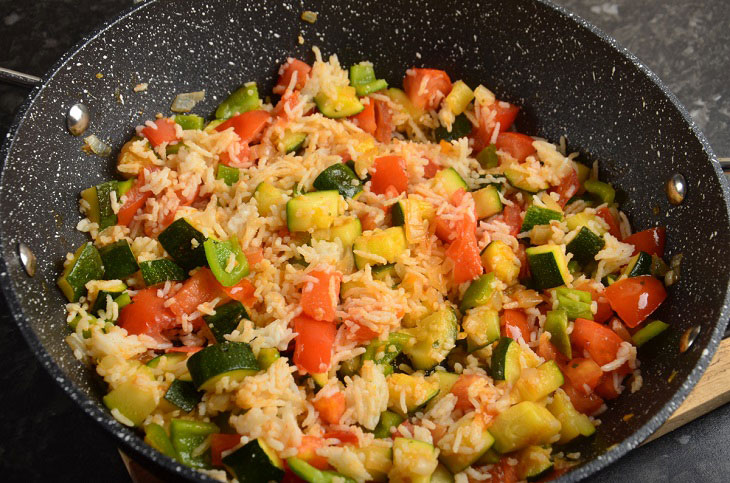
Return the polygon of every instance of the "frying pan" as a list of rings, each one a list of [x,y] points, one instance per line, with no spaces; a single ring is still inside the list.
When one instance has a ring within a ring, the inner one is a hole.
[[[591,25],[544,0],[455,2],[442,0],[320,3],[307,7],[320,13],[314,26],[300,21],[300,2],[250,4],[242,0],[176,1],[159,0],[146,2],[120,15],[72,49],[48,72],[23,105],[0,152],[4,165],[0,182],[0,282],[12,313],[32,350],[69,396],[116,440],[123,450],[164,478],[209,480],[153,450],[133,431],[117,423],[99,402],[106,389],[93,370],[77,362],[63,340],[67,333],[62,295],[54,286],[65,255],[87,239],[75,229],[79,191],[114,176],[114,159],[81,154],[82,141],[65,131],[64,114],[73,103],[83,101],[93,115],[89,131],[118,148],[132,135],[132,127],[160,112],[167,113],[175,94],[206,89],[206,98],[194,111],[208,116],[229,91],[246,81],[256,80],[263,92],[271,92],[278,65],[289,55],[311,60],[311,45],[339,55],[343,65],[369,59],[392,85],[399,85],[405,69],[413,65],[440,68],[471,85],[485,84],[500,98],[524,106],[517,123],[518,131],[555,140],[566,134],[570,151],[580,151],[582,161],[600,160],[601,176],[616,186],[619,200],[636,230],[667,225],[667,256],[684,253],[681,280],[669,290],[670,296],[655,316],[672,324],[670,329],[640,351],[644,384],[640,392],[626,393],[608,406],[597,435],[574,447],[582,454],[581,464],[560,479],[575,482],[616,460],[655,431],[680,404],[709,363],[727,324],[730,269],[726,253],[730,245],[728,187],[709,144],[674,96],[641,62]],[[688,189],[682,204],[669,204],[664,185],[676,173],[684,175]],[[17,254],[21,241],[35,253],[38,268],[34,277],[27,276]],[[680,352],[680,339],[692,333],[690,348]],[[131,88],[142,81],[150,84],[147,92],[135,93]]]

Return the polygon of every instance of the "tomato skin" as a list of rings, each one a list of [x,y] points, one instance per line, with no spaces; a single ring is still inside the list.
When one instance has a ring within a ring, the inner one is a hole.
[[[650,255],[656,255],[663,258],[665,245],[666,229],[663,227],[655,227],[650,229],[635,233],[622,241],[634,245],[635,249],[633,255],[635,255],[642,251]]]
[[[246,143],[250,144],[258,140],[264,129],[271,119],[271,114],[263,110],[251,110],[232,117],[219,125],[215,127],[216,131],[221,132],[232,127],[234,131],[239,137],[241,143]]]
[[[441,166],[432,160],[428,158],[428,162],[424,169],[424,177],[428,179],[432,178],[441,170]]]
[[[125,194],[126,198],[124,203],[119,210],[117,214],[117,224],[120,225],[127,226],[130,224],[138,210],[144,206],[148,198],[152,195],[151,191],[140,192],[140,188],[145,184],[144,169],[139,174],[137,180],[129,191]]]
[[[141,134],[145,136],[152,146],[156,147],[164,143],[169,143],[178,140],[175,122],[169,118],[162,118],[154,121],[154,124],[158,127],[154,128],[147,126],[141,130]]]
[[[474,230],[466,230],[462,228],[456,240],[452,242],[446,251],[446,255],[452,260],[454,265],[453,272],[454,283],[459,284],[473,280],[483,273],[483,269]]]
[[[507,152],[519,162],[524,161],[529,156],[535,153],[536,151],[532,144],[534,141],[531,137],[523,134],[512,132],[502,132],[497,136],[496,145],[497,149]]]
[[[255,288],[249,280],[245,279],[235,285],[228,287],[220,286],[221,290],[230,298],[238,301],[250,308],[255,304],[256,300],[254,295],[255,291]]]
[[[511,333],[515,329],[517,329],[525,342],[529,342],[531,339],[531,333],[525,312],[520,309],[505,309],[503,313],[500,317],[500,324],[502,327],[503,336],[512,337]]]
[[[551,188],[547,191],[558,193],[559,197],[557,202],[561,207],[565,207],[566,203],[574,196],[579,193],[580,187],[581,186],[575,169],[571,169],[569,174],[564,178],[561,181],[560,185]]]
[[[357,444],[359,440],[357,436],[351,431],[335,430],[337,431],[331,431],[324,433],[323,438],[326,439],[338,439],[342,445],[350,444]]]
[[[601,397],[606,400],[610,400],[618,398],[620,394],[616,390],[613,383],[613,372],[607,372],[604,376],[599,385],[595,388],[595,392]],[[618,378],[622,380],[622,377]]]
[[[573,331],[570,336],[571,343],[581,351],[587,351],[593,361],[602,366],[615,360],[620,346],[623,341],[617,334],[607,327],[603,325],[587,319],[579,318],[575,320]]]
[[[300,305],[303,313],[316,320],[331,322],[335,321],[335,312],[338,301],[340,289],[340,274],[336,272],[311,271],[308,275],[317,278],[317,283],[311,282],[311,290],[308,290],[310,282],[307,282],[303,288],[300,301]]]
[[[664,284],[651,275],[633,277],[618,281],[608,287],[605,292],[606,296],[610,303],[612,308],[628,327],[635,328],[655,311],[667,297],[667,293]]]
[[[474,151],[479,152],[490,144],[494,129],[499,122],[500,126],[500,132],[507,132],[514,122],[520,110],[520,107],[501,101],[497,101],[488,108],[479,109],[479,126],[474,134]],[[487,122],[491,115],[491,112],[496,112],[490,123]]]
[[[372,101],[370,102],[374,102],[375,112],[376,129],[374,135],[377,140],[382,143],[389,143],[392,137],[393,130],[392,115],[391,111],[386,102],[378,100]]]
[[[221,453],[232,448],[241,442],[241,435],[237,434],[229,434],[218,433],[211,435],[210,445],[211,455],[211,464],[214,466],[222,466],[222,455]]]
[[[618,222],[611,212],[608,207],[604,207],[596,211],[596,215],[602,218],[609,226],[609,233],[621,242],[622,236]]]
[[[375,111],[375,101],[371,98],[369,103],[364,105],[364,109],[359,113],[349,118],[355,122],[362,130],[371,135],[375,135],[376,129],[377,129]]]
[[[405,160],[400,156],[393,155],[376,158],[371,173],[371,184],[370,188],[373,193],[380,194],[386,194],[389,190],[390,186],[394,187],[398,194],[406,192],[408,183],[408,177]]]
[[[567,382],[562,387],[570,399],[575,409],[584,414],[588,415],[592,415],[601,408],[604,402],[602,398],[593,393],[587,395],[577,389]]]
[[[193,313],[200,304],[207,302],[215,298],[221,294],[220,285],[212,273],[209,268],[201,268],[185,281],[182,288],[171,298],[173,301],[169,308],[175,315],[180,316],[187,314]]]
[[[464,411],[470,410],[474,408],[469,398],[468,390],[470,386],[478,380],[485,379],[481,376],[476,374],[461,374],[451,389],[451,393],[457,397],[455,408]]]
[[[313,405],[319,414],[321,419],[328,424],[335,425],[339,423],[340,419],[345,412],[346,406],[345,396],[343,392],[339,391],[328,397],[324,397],[314,400]]]
[[[541,357],[546,360],[554,360],[559,364],[563,364],[567,362],[567,358],[560,352],[550,340],[549,337],[545,336],[540,338],[537,350],[537,354]]]
[[[600,382],[603,376],[603,372],[598,364],[591,359],[583,358],[574,358],[563,367],[563,373],[568,379],[573,387],[577,390],[585,394],[589,394]],[[589,390],[587,392],[584,386],[588,386]]]
[[[510,234],[515,237],[519,232],[521,228],[522,224],[522,215],[521,217],[522,210],[520,206],[516,204],[510,205],[505,205],[503,212],[503,219],[504,223],[508,225],[510,229]]]
[[[298,334],[295,339],[295,344],[294,363],[298,368],[311,374],[325,372],[329,367],[331,359],[331,354],[337,330],[334,324],[330,322],[318,321],[302,313],[294,319],[294,329]]]
[[[276,85],[272,91],[276,94],[283,94],[289,85],[295,71],[297,74],[297,79],[294,88],[295,91],[301,90],[304,86],[312,68],[306,63],[300,60],[293,58],[288,58],[279,70],[279,78]]]
[[[326,457],[317,454],[317,450],[324,445],[324,441],[322,437],[306,435],[302,437],[301,443],[298,449],[297,457],[307,462],[316,468],[322,470],[326,470],[329,466],[328,462]]]
[[[404,90],[411,101],[418,109],[433,109],[437,108],[443,98],[450,93],[452,86],[450,78],[444,70],[417,68],[413,68],[408,70],[411,74],[407,73],[403,81]],[[425,87],[421,93],[421,84],[425,81]]]
[[[139,291],[132,299],[131,303],[126,306],[120,311],[118,325],[126,330],[130,334],[144,334],[156,337],[160,335],[161,331],[174,327],[176,323],[175,315],[164,305],[165,300],[157,296],[157,288],[148,288]]]

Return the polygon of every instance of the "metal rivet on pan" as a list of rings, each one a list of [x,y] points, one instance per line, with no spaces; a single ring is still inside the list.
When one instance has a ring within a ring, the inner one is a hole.
[[[687,351],[692,345],[701,331],[701,326],[693,326],[685,331],[680,340],[680,352],[683,353]]]
[[[28,246],[21,242],[18,242],[18,249],[20,260],[27,274],[31,277],[35,275],[36,269],[36,258],[34,254]]]
[[[78,136],[82,134],[88,127],[90,118],[88,109],[83,103],[77,103],[70,108],[67,114],[67,127],[71,134]]]
[[[686,193],[686,182],[684,176],[676,172],[667,182],[666,187],[666,194],[671,204],[678,205],[684,200]]]

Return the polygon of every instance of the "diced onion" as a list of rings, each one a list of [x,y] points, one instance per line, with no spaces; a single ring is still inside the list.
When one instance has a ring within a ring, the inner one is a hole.
[[[308,11],[302,11],[301,18],[302,20],[311,24],[315,23],[317,19],[318,15],[316,12],[306,10]]]
[[[197,103],[205,98],[205,90],[193,92],[178,94],[175,98],[170,109],[174,112],[182,113],[191,111]]]
[[[93,134],[84,138],[85,143],[82,149],[86,152],[90,152],[99,156],[106,157],[111,154],[111,146],[110,146],[102,141],[96,136]]]

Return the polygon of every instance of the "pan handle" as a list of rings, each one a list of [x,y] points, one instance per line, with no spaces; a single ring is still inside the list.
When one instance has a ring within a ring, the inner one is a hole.
[[[0,67],[0,82],[11,84],[23,87],[33,88],[41,83],[41,78],[36,76],[31,75],[5,68]]]
[[[730,157],[722,157],[718,158],[718,161],[723,171],[723,172],[727,173],[730,172]]]

